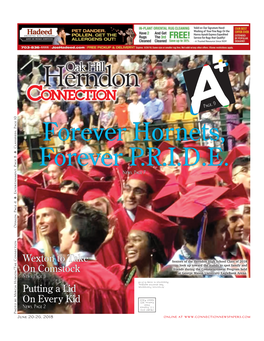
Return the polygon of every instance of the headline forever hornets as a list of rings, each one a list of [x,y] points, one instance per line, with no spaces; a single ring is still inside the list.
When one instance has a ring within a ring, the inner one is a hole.
[[[99,159],[106,166],[118,166],[118,157],[122,157],[123,153],[106,153],[102,155],[93,153],[85,154],[69,153],[66,158],[64,153],[58,153],[55,157],[54,161],[59,166],[65,166],[66,161],[68,166],[72,166],[72,156],[75,163],[77,159],[77,163],[81,166],[87,165],[89,158],[92,162],[95,166]],[[72,128],[70,131],[64,127],[58,131],[58,136],[60,140],[64,142],[71,137],[71,141],[76,141],[76,132],[80,133],[82,138],[87,142],[92,140],[87,136],[93,134],[99,142],[104,130],[105,134],[105,138],[109,141],[111,141],[118,137],[117,141],[122,141],[121,133],[128,130],[125,127],[123,128],[113,128],[103,129],[91,128],[93,129],[86,128],[81,131],[80,128]],[[187,132],[185,128],[170,128],[162,129],[158,127],[152,131],[152,139],[156,141],[170,141],[169,134],[172,131],[178,135],[176,141],[187,141]],[[201,131],[197,128],[193,128],[189,133],[191,140],[196,141],[201,138],[196,134],[201,135],[203,140],[220,140],[219,132],[217,128],[208,128],[204,125]],[[149,137],[149,126],[150,122],[134,122],[135,128],[135,142],[140,141],[148,142],[152,140]],[[185,161],[184,166],[192,166],[199,162],[200,156],[199,151],[193,147],[184,147],[185,155]],[[158,157],[161,153],[160,149],[153,147],[146,147],[149,157],[147,166],[154,166],[153,159],[156,165],[161,166]],[[209,166],[215,166],[214,160],[218,160],[217,165],[221,165],[222,162],[219,163],[219,157],[218,153],[223,150],[219,147],[207,147],[210,151],[210,161]],[[42,160],[41,166],[47,166],[46,162],[50,161],[50,152],[54,153],[54,149],[51,147],[40,147],[41,150]],[[135,162],[137,158],[144,156],[144,150],[139,147],[131,147],[131,166],[136,166]],[[46,126],[45,133],[45,137],[43,141],[50,141],[50,133],[54,135],[54,128],[50,129],[49,128],[50,123],[51,123],[57,126],[56,122],[43,122]],[[195,163],[189,164],[188,155],[188,150],[193,150],[196,154],[196,159]],[[170,150],[171,156],[169,166],[173,166],[173,155],[175,147],[171,146]],[[181,131],[184,135],[184,139],[180,139]],[[158,138],[156,134],[157,130],[161,134]],[[209,137],[206,131],[209,130]],[[141,139],[138,137],[141,133]],[[145,138],[142,139],[142,134]]]

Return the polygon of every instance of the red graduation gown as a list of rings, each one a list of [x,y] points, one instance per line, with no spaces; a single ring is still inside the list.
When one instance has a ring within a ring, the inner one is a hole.
[[[247,276],[237,275],[236,274],[236,278],[250,278],[250,246],[237,242],[237,251],[236,256],[235,256],[230,253],[228,259],[234,260],[238,260],[242,259],[247,260],[248,268],[248,272]]]
[[[114,232],[113,238],[107,243],[103,245],[96,256],[97,260],[106,267],[116,264],[120,264],[125,265],[126,261],[126,258],[124,250],[125,245],[128,234],[134,222],[131,220],[123,207],[121,207],[113,214],[117,217],[117,221]]]
[[[33,232],[28,230],[21,230],[19,236],[18,235],[17,245],[17,249],[21,251],[23,253],[29,253],[29,251],[33,245]]]
[[[76,285],[76,290],[75,295],[77,298],[80,294],[80,303],[76,303],[74,311],[75,314],[120,314],[127,313],[127,304],[124,286],[116,276],[105,268],[95,260],[87,260],[83,262],[73,262],[66,268],[73,268],[78,267],[81,272],[62,272],[58,275],[65,280],[70,286]]]
[[[26,230],[22,230],[19,235],[17,241],[17,267],[18,273],[24,272],[23,271],[23,266],[28,263],[25,260],[23,255],[25,254],[29,254],[30,252],[30,250],[33,244],[33,235],[32,231]]]
[[[126,289],[127,307],[128,308],[127,311],[128,314],[134,314],[134,278],[137,277],[135,273],[130,283],[125,287]],[[125,267],[125,266],[117,264],[114,265],[108,268],[108,270],[115,274],[120,280],[123,274]]]

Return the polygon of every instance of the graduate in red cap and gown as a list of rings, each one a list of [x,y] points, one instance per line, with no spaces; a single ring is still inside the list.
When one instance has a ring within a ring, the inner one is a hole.
[[[72,194],[77,194],[78,191],[80,186],[83,182],[92,181],[94,180],[90,178],[84,173],[84,172],[72,166],[69,166],[62,176],[61,178],[61,182],[59,186],[59,188],[60,192]]]
[[[229,224],[228,230],[229,234],[229,239],[228,237],[226,248],[222,255],[224,259],[237,260],[243,259],[247,261],[247,275],[236,275],[236,277],[241,278],[250,278],[250,245],[243,245],[243,237],[244,227],[243,214],[239,211],[237,203],[229,198],[223,198],[218,201],[227,209],[227,216]]]
[[[161,163],[160,170],[161,172],[168,176],[168,175],[173,174],[174,176],[178,176],[181,174],[181,170],[180,157],[180,153],[182,153],[182,150],[166,142],[162,142],[158,147],[161,153],[160,154],[158,158],[160,165]],[[172,164],[174,165],[169,165]]]
[[[67,160],[62,166],[62,164],[64,160],[63,156],[59,154],[58,155],[54,154],[50,154],[50,155],[52,159],[49,163],[47,168],[48,174],[50,178],[48,182],[48,184],[59,184],[60,182],[60,180],[64,172],[67,167]],[[56,156],[56,160],[55,162],[55,158]]]
[[[225,249],[227,238],[227,233],[229,224],[227,218],[227,210],[216,200],[229,190],[228,188],[208,186],[197,186],[183,196],[171,206],[163,212],[164,215],[178,217],[179,226],[183,229],[183,236],[186,243],[175,254],[168,264],[169,265],[173,265],[173,261],[176,261],[190,259],[212,259],[221,260],[221,254]],[[230,277],[230,275],[204,275],[204,277]]]
[[[60,231],[65,227],[66,219],[69,215],[71,206],[77,199],[77,195],[62,193],[57,191],[38,188],[36,192],[35,203],[36,226],[33,226],[33,237],[36,229],[37,243],[30,249],[28,257],[31,259],[27,261],[28,265],[35,268],[35,271],[44,271],[44,267],[49,267],[51,272],[55,268],[62,265],[58,257],[59,255]],[[39,259],[36,258],[32,259],[32,257],[38,257],[40,256],[47,257],[47,262],[43,258]],[[25,266],[23,271],[26,271]],[[64,259],[65,255],[63,255]]]
[[[32,208],[28,206],[33,206],[33,203],[35,196],[36,189],[42,186],[36,182],[32,179],[24,176],[20,176],[17,183],[18,187],[17,191],[20,199],[18,201],[18,218],[24,215],[26,217],[23,221],[23,228],[21,228],[21,220],[18,219],[18,236],[17,247],[20,253],[28,253],[30,249],[33,245],[33,232],[28,227],[32,228],[32,224],[29,224],[29,220],[31,221],[33,216],[32,212]],[[32,205],[28,205],[31,201]]]
[[[129,168],[128,172],[130,175],[123,188],[123,206],[114,212],[114,216],[117,218],[116,229],[120,232],[118,235],[119,253],[122,254],[122,259],[115,263],[125,264],[124,246],[129,232],[135,220],[136,211],[138,206],[148,207],[152,199],[169,180],[164,174],[152,167],[147,166],[147,164],[140,159],[138,159],[135,166]],[[115,231],[113,239],[115,239]],[[121,241],[119,239],[121,233]]]
[[[139,206],[137,210],[135,221],[128,235],[125,247],[125,252],[127,261],[125,266],[118,264],[112,266],[108,268],[111,271],[125,284],[128,304],[128,313],[133,314],[134,312],[134,278],[149,278],[154,277],[173,255],[174,250],[173,245],[175,236],[177,232],[177,225],[162,215],[146,209],[146,208]]]
[[[89,182],[83,182],[77,193],[79,199],[87,203],[89,206],[99,210],[106,214],[109,220],[110,227],[114,227],[114,237],[111,242],[101,247],[99,251],[96,255],[97,260],[106,267],[117,263],[121,263],[121,264],[125,262],[125,256],[123,251],[120,247],[120,243],[122,246],[122,236],[120,233],[120,228],[116,221],[116,219],[113,215],[113,209],[112,205],[111,200],[108,195],[109,190],[112,186],[112,182],[108,181],[91,181]]]
[[[22,272],[23,265],[25,265],[25,262],[23,258],[23,254],[27,254],[29,249],[32,247],[33,243],[33,237],[31,232],[31,236],[28,236],[28,234],[22,231],[26,231],[28,223],[28,209],[23,199],[22,195],[18,193],[17,198],[17,232],[18,236],[17,243],[17,267],[18,273]],[[32,231],[27,231],[30,232]]]
[[[127,312],[127,303],[125,291],[125,287],[117,277],[98,262],[95,257],[95,252],[104,241],[108,233],[108,221],[107,217],[104,213],[89,206],[83,202],[77,202],[72,206],[71,215],[65,227],[61,232],[61,239],[60,250],[63,254],[64,252],[71,254],[67,260],[65,271],[59,274],[70,286],[75,286],[75,294],[79,299],[74,308],[74,313],[81,314],[123,314]]]

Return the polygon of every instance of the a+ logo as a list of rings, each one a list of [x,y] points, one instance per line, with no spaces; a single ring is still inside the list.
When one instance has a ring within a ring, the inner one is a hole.
[[[219,69],[219,72],[223,72],[224,68],[225,67],[229,64],[227,63],[223,63],[222,59],[220,59],[219,62],[220,63],[214,66],[214,69]]]

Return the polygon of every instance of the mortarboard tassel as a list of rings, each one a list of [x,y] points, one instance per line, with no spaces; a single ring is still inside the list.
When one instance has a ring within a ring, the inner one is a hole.
[[[199,255],[201,248],[202,245],[205,237],[206,230],[208,219],[207,212],[205,208],[201,223],[201,227],[198,234],[197,248],[195,258],[198,259],[199,259]]]
[[[42,171],[42,173],[43,185],[45,189],[47,187],[46,180],[44,175]]]
[[[36,239],[37,241],[36,234],[36,224],[35,211],[35,207],[34,205],[32,212],[32,224],[33,240],[33,245],[36,244]]]

